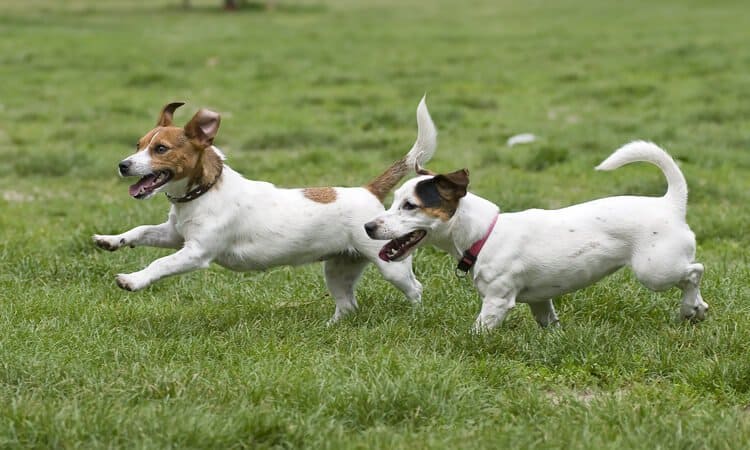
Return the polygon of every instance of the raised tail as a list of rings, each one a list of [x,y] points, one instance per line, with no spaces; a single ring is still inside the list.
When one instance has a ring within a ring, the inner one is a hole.
[[[401,159],[393,164],[381,174],[364,187],[370,191],[382,202],[390,191],[397,185],[402,178],[415,168],[418,163],[421,166],[430,160],[434,154],[437,143],[437,131],[428,111],[425,101],[425,97],[423,97],[418,106],[416,114],[417,118],[418,132],[417,138],[411,150]]]
[[[596,167],[596,170],[614,170],[628,163],[641,161],[651,163],[659,167],[667,178],[668,188],[664,197],[684,214],[687,206],[688,187],[683,174],[675,162],[668,153],[653,143],[644,141],[633,141],[623,146],[617,150],[604,161]]]

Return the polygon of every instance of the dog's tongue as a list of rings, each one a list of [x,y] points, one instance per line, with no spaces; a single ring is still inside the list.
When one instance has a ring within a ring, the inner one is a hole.
[[[390,262],[391,261],[388,255],[388,246],[386,245],[381,248],[381,249],[378,255],[380,259],[386,262]]]
[[[147,175],[142,178],[137,182],[129,187],[129,194],[134,197],[138,195],[144,187],[151,185],[155,179],[155,175]]]

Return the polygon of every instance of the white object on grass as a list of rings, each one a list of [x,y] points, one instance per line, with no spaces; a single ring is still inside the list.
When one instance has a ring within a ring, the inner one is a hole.
[[[536,141],[537,137],[533,134],[529,133],[518,134],[510,137],[507,141],[507,146],[512,147],[516,145],[530,143]]]

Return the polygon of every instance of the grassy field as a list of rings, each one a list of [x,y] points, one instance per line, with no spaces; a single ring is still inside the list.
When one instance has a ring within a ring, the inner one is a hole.
[[[416,1],[282,0],[273,13],[254,3],[238,13],[221,12],[218,0],[193,1],[193,10],[182,11],[181,0],[141,1],[26,0],[0,3],[0,434],[0,448],[134,447],[139,448],[586,448],[737,449],[750,447],[750,263],[748,255],[750,216],[750,15],[745,1]],[[141,248],[112,254],[94,249],[89,236],[164,220],[169,203],[162,197],[140,202],[128,197],[127,182],[116,177],[115,165],[154,123],[160,106],[176,99],[190,102],[176,117],[180,123],[202,105],[224,114],[217,144],[228,154],[229,164],[249,177],[283,185],[362,185],[410,148],[415,135],[414,108],[424,92],[441,136],[432,170],[471,169],[473,191],[511,210],[558,207],[598,197],[626,193],[662,195],[666,183],[656,168],[637,164],[606,174],[592,169],[619,145],[636,138],[653,139],[677,157],[691,187],[688,220],[698,237],[698,260],[706,265],[702,296],[711,306],[709,320],[696,326],[675,321],[679,291],[656,294],[641,287],[626,270],[556,302],[563,330],[539,330],[525,305],[516,308],[497,332],[481,337],[469,333],[480,302],[472,286],[453,277],[453,260],[430,248],[418,252],[415,269],[425,288],[423,309],[415,310],[371,268],[358,289],[361,311],[336,327],[324,327],[334,308],[317,265],[241,275],[217,267],[161,281],[145,291],[130,294],[115,287],[114,273],[135,271],[166,251]],[[539,142],[510,149],[503,144],[509,136],[523,131],[538,134]]]

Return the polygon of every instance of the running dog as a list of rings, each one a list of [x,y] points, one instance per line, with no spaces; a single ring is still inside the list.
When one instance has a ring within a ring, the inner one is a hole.
[[[637,141],[624,145],[598,166],[597,170],[613,170],[628,163],[643,161],[654,164],[662,170],[668,182],[668,189],[664,197],[620,196],[600,199],[556,210],[533,209],[512,213],[500,213],[497,204],[467,192],[469,171],[461,170],[446,174],[436,174],[417,167],[419,177],[411,179],[396,191],[391,209],[364,225],[370,238],[390,241],[382,248],[379,256],[384,261],[404,261],[420,243],[429,242],[459,258],[458,273],[471,271],[474,283],[483,299],[482,309],[474,325],[477,332],[497,327],[517,301],[528,304],[537,322],[543,327],[559,322],[551,299],[590,285],[624,266],[631,267],[639,281],[651,290],[660,291],[677,285],[682,291],[681,317],[690,320],[704,320],[708,306],[702,299],[699,286],[705,267],[695,261],[695,237],[686,222],[687,185],[683,174],[670,156],[653,143]]]
[[[364,187],[314,187],[298,189],[283,189],[266,182],[248,180],[225,164],[223,153],[212,144],[220,126],[220,114],[206,109],[200,109],[183,128],[173,125],[173,113],[184,103],[170,103],[163,108],[156,126],[138,141],[135,153],[118,164],[118,172],[123,177],[138,176],[139,180],[129,188],[130,195],[137,199],[145,199],[163,191],[172,204],[167,221],[159,225],[139,226],[119,235],[93,235],[97,247],[112,251],[123,247],[147,246],[179,249],[174,253],[156,260],[141,271],[116,275],[117,286],[129,291],[137,291],[162,278],[206,267],[212,262],[235,271],[263,270],[271,267],[324,261],[325,280],[337,306],[331,324],[357,308],[355,285],[368,263],[373,262],[385,278],[403,292],[412,303],[420,304],[422,287],[413,274],[410,257],[391,264],[378,258],[379,243],[369,239],[362,226],[369,218],[384,211],[383,200],[396,184],[418,164],[424,164],[434,155],[437,133],[423,98],[417,109],[418,137],[410,151]]]

